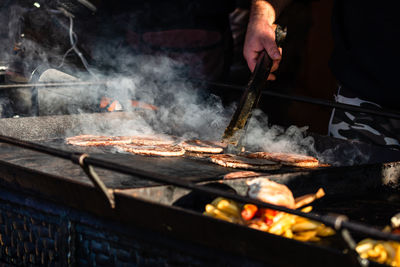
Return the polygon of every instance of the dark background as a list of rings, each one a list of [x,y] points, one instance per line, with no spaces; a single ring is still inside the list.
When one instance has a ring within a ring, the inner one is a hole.
[[[333,46],[333,41],[331,33],[331,13],[333,5],[333,0],[325,1],[295,2],[283,12],[277,23],[287,26],[288,34],[283,49],[283,58],[277,73],[277,80],[270,83],[268,89],[289,94],[294,94],[330,100],[334,100],[334,96],[336,88],[336,82],[329,68],[328,63]],[[271,123],[286,126],[294,125],[301,126],[309,125],[310,131],[322,134],[327,134],[330,115],[330,109],[323,107],[264,96],[261,100],[260,106],[268,115]],[[235,64],[231,70],[231,82],[245,84],[247,67],[240,50],[235,53]],[[235,41],[237,51],[243,47],[243,38]],[[233,27],[234,34],[235,38],[235,27]]]
[[[330,26],[330,18],[333,0],[326,1],[296,2],[286,9],[279,20],[279,24],[288,25],[288,35],[280,68],[277,73],[277,81],[271,82],[269,89],[282,92],[332,100],[336,86],[336,82],[329,69],[328,63],[333,44]],[[268,97],[263,97],[259,105],[268,115],[271,123],[287,126],[294,124],[300,126],[309,125],[310,131],[323,134],[327,134],[327,128],[330,112],[327,108]],[[248,15],[246,11],[249,1],[238,1],[236,10],[231,15],[231,26],[234,36],[234,47],[233,64],[227,81],[233,83],[242,85],[247,83],[249,73],[245,62],[242,56],[242,49]],[[15,45],[15,36],[9,33],[9,28],[13,26],[15,22],[9,17],[8,6],[11,2],[6,0],[0,4],[0,66],[7,63]],[[237,92],[227,92],[223,90],[214,92],[225,97],[226,102],[237,101],[241,94]]]

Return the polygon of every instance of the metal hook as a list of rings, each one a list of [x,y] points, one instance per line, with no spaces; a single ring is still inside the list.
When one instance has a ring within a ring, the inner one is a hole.
[[[334,227],[336,231],[340,231],[341,235],[347,246],[349,250],[349,255],[353,257],[359,265],[359,266],[364,267],[368,266],[369,264],[368,260],[361,258],[356,250],[356,243],[350,233],[348,229],[342,227],[343,222],[348,221],[348,217],[344,215],[340,215],[338,216],[337,216],[334,222]]]
[[[115,199],[113,191],[107,188],[106,186],[97,174],[94,169],[91,165],[86,164],[84,160],[89,156],[88,154],[84,153],[79,156],[78,161],[79,164],[82,168],[86,174],[95,186],[96,187],[102,191],[108,200],[109,204],[110,204],[111,208],[115,209]]]

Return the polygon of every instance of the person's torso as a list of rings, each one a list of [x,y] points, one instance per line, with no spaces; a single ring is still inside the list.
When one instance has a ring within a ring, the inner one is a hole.
[[[385,106],[393,106],[399,99],[400,93],[398,79],[398,63],[400,59],[400,29],[398,21],[398,16],[397,1],[387,0],[374,2],[358,0],[336,0],[334,5],[332,24],[333,34],[335,45],[334,52],[331,61],[331,67],[337,79],[347,87],[357,92],[361,95],[384,105]]]

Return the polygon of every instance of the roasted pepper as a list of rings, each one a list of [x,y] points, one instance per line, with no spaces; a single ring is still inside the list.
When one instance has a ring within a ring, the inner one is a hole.
[[[256,205],[250,204],[245,204],[242,209],[241,214],[242,218],[247,221],[252,219],[254,217],[258,210],[258,207]]]

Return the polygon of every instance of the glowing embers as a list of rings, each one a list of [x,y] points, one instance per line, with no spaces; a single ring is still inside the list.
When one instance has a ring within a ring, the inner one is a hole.
[[[100,101],[100,105],[99,106],[101,110],[111,112],[124,110],[124,108],[120,102],[111,98],[107,97],[102,97]],[[153,110],[154,111],[158,109],[156,106],[139,101],[134,100],[130,100],[130,104],[132,108],[137,108],[149,110]]]

